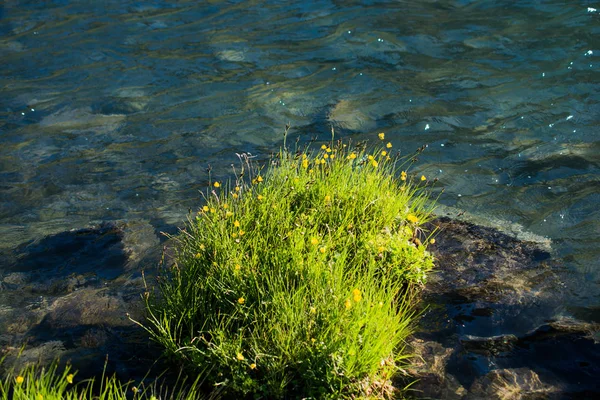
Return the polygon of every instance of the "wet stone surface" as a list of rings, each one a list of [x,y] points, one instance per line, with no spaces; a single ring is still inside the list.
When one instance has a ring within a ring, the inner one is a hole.
[[[45,363],[60,358],[61,362],[70,362],[78,372],[78,378],[100,376],[106,363],[107,372],[116,372],[123,380],[140,379],[146,374],[160,352],[148,339],[143,330],[129,319],[142,320],[144,307],[139,299],[144,287],[141,273],[143,269],[153,270],[160,255],[161,245],[153,227],[146,222],[114,222],[94,227],[64,232],[49,236],[37,242],[23,244],[10,253],[1,255],[5,273],[0,277],[2,304],[6,305],[0,312],[0,346],[7,357],[3,367],[9,367],[15,363],[40,362]],[[18,358],[17,354],[24,344],[26,348]]]
[[[562,306],[566,293],[561,282],[561,268],[553,262],[550,249],[538,243],[519,241],[496,230],[443,218],[433,221],[440,229],[433,249],[437,258],[437,270],[428,283],[423,294],[423,304],[427,305],[420,322],[420,328],[410,343],[421,361],[409,372],[420,381],[412,387],[415,397],[452,399],[593,398],[600,396],[600,325],[579,321],[566,316]]]

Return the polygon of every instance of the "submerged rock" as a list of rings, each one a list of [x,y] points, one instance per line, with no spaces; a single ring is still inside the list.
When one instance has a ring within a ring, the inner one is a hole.
[[[373,118],[361,111],[361,107],[359,105],[347,100],[341,100],[329,111],[328,118],[329,122],[335,127],[342,129],[354,131],[366,132],[374,130],[376,128],[376,124]]]
[[[70,362],[80,377],[100,376],[105,368],[108,373],[117,372],[123,380],[142,379],[156,360],[155,355],[160,353],[160,348],[149,342],[145,331],[128,317],[141,320],[144,314],[144,307],[140,296],[145,289],[141,273],[143,269],[153,270],[161,255],[160,242],[153,227],[145,221],[104,223],[98,226],[50,235],[38,241],[21,245],[11,253],[3,255],[4,276],[0,277],[2,303],[11,304],[0,311],[0,345],[6,357],[3,367],[39,361],[45,364],[60,357],[61,362]]]
[[[439,230],[434,250],[437,258],[437,269],[424,289],[423,302],[429,307],[424,310],[418,331],[413,337],[411,345],[419,360],[409,372],[412,377],[420,380],[411,388],[415,397],[459,399],[500,399],[586,397],[600,397],[600,346],[597,339],[600,325],[569,319],[561,316],[564,287],[557,273],[559,266],[555,264],[549,251],[537,243],[521,241],[493,229],[443,218],[433,221]]]

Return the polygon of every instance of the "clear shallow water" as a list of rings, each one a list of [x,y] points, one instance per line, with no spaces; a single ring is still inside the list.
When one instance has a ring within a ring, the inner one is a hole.
[[[92,3],[5,1],[0,8],[0,225],[1,251],[10,252],[22,243],[105,220],[143,221],[158,230],[173,231],[201,201],[200,191],[206,187],[208,164],[217,177],[226,178],[238,152],[250,152],[264,159],[280,147],[285,123],[292,123],[291,138],[329,140],[332,123],[339,138],[372,139],[381,131],[404,153],[429,144],[414,172],[438,179],[445,190],[440,203],[466,212],[480,222],[550,239],[567,295],[564,301],[544,314],[600,322],[600,130],[600,41],[600,6],[591,2],[528,1],[310,2],[152,2],[117,1]]]

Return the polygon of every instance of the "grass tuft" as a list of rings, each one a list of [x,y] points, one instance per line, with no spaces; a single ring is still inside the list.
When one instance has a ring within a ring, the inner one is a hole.
[[[164,268],[158,279],[158,290],[145,296],[148,310],[147,329],[155,340],[164,346],[166,354],[192,371],[199,371],[206,383],[223,389],[225,394],[250,395],[259,398],[325,398],[388,397],[393,394],[389,379],[406,362],[405,339],[412,331],[416,288],[424,283],[434,261],[426,247],[429,238],[421,228],[432,212],[427,193],[429,182],[426,177],[411,178],[394,155],[391,142],[374,149],[332,142],[311,153],[281,151],[265,169],[256,169],[245,155],[240,155],[242,166],[234,181],[211,183],[205,203],[174,239],[176,254],[174,263]]]
[[[201,393],[199,379],[190,383],[184,376],[179,376],[170,388],[161,383],[156,379],[148,384],[120,381],[115,375],[107,376],[103,373],[101,377],[78,381],[76,378],[77,374],[68,364],[64,367],[59,367],[60,363],[56,360],[47,366],[37,363],[30,364],[18,369],[12,368],[4,372],[0,382],[0,400],[126,400],[130,399],[139,400],[187,400],[210,399],[218,398],[219,391],[215,390],[208,395]],[[2,358],[0,364],[4,363]]]

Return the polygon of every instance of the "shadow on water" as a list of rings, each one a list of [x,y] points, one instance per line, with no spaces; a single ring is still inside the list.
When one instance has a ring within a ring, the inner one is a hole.
[[[118,226],[111,224],[104,224],[97,228],[90,228],[64,232],[44,238],[38,242],[31,242],[18,246],[15,252],[15,260],[13,265],[6,269],[15,272],[27,272],[30,280],[46,283],[50,280],[63,280],[75,274],[93,275],[99,279],[110,280],[114,279],[123,273],[127,258],[122,242],[124,232]]]

